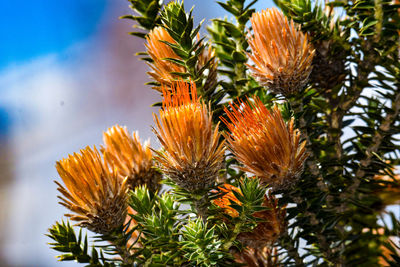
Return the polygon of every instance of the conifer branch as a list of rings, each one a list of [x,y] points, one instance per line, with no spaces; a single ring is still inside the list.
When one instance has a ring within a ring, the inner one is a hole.
[[[65,215],[81,227],[98,234],[93,250],[88,254],[88,239],[76,234],[70,224],[58,223],[50,228],[48,236],[55,241],[49,245],[61,253],[59,260],[73,260],[93,266],[270,266],[277,262],[293,266],[377,266],[385,262],[395,267],[400,264],[399,254],[394,246],[383,246],[400,230],[399,221],[393,213],[385,211],[385,206],[400,202],[400,184],[394,168],[400,161],[399,146],[397,135],[400,130],[399,44],[400,22],[400,1],[373,0],[351,1],[274,0],[281,9],[268,9],[257,12],[252,5],[257,1],[228,0],[217,3],[236,20],[214,19],[208,29],[211,43],[201,36],[200,25],[194,26],[194,9],[186,12],[182,1],[173,1],[164,6],[161,0],[129,0],[135,15],[123,17],[133,20],[140,29],[132,34],[145,39],[147,60],[152,88],[161,93],[160,111],[154,117],[154,131],[162,147],[159,151],[152,149],[148,144],[142,145],[136,134],[130,135],[126,128],[117,125],[107,130],[100,150],[88,147],[57,162],[56,167],[62,181],[57,181],[60,203],[71,211]],[[352,130],[354,135],[343,141],[343,135]],[[384,213],[390,216],[390,223],[385,222]],[[217,178],[225,173],[224,184]],[[102,251],[112,258],[105,258]]]

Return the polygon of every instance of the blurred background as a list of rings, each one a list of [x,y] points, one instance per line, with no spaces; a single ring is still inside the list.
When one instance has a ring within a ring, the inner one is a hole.
[[[101,145],[102,132],[114,124],[126,125],[130,131],[138,130],[142,140],[150,138],[154,147],[158,146],[151,131],[152,113],[157,111],[149,106],[160,99],[159,94],[143,84],[149,80],[146,73],[148,66],[133,55],[144,50],[143,40],[128,35],[132,25],[130,20],[118,20],[119,16],[131,13],[128,0],[77,0],[59,1],[37,0],[33,1],[3,1],[0,5],[0,118],[0,266],[80,266],[75,262],[57,263],[55,258],[56,254],[46,243],[51,241],[44,235],[51,225],[62,218],[66,210],[57,203],[57,191],[53,180],[60,180],[54,166],[56,161],[88,145]],[[185,0],[187,10],[195,4],[194,14],[197,21],[225,15],[225,11],[212,0]],[[273,6],[272,1],[261,0],[256,5],[257,10]]]

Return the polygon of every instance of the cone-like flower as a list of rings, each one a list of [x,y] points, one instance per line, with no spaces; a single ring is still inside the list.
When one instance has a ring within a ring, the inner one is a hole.
[[[180,77],[171,73],[172,72],[179,72],[183,73],[186,72],[186,68],[173,62],[166,60],[166,58],[181,59],[172,49],[172,48],[163,42],[168,42],[174,44],[175,42],[166,30],[163,27],[159,26],[150,31],[146,38],[147,42],[146,46],[148,55],[149,54],[153,61],[149,66],[151,67],[153,71],[148,73],[151,77],[162,85],[170,86],[173,81],[177,80]],[[154,89],[161,91],[161,87],[155,85]]]
[[[174,52],[172,48],[164,42],[175,44],[175,41],[163,27],[159,26],[154,28],[148,35],[146,38],[147,42],[146,46],[147,52],[153,61],[149,65],[153,71],[147,73],[155,80],[162,86],[154,86],[153,88],[161,92],[163,85],[169,87],[175,82],[183,78],[175,73],[187,73],[186,67],[183,66],[171,61],[167,60],[167,58],[178,60],[182,60],[182,58]],[[217,81],[217,68],[218,64],[215,56],[215,52],[209,44],[200,54],[196,66],[197,71],[204,71],[203,68],[211,59],[208,69],[208,74],[203,84],[203,88],[206,92],[209,88],[213,88]],[[201,39],[199,35],[197,39]]]
[[[100,234],[108,234],[123,224],[126,217],[127,207],[127,190],[126,179],[121,179],[116,173],[112,172],[100,155],[96,148],[87,147],[79,152],[80,154],[76,153],[56,163],[57,170],[66,187],[55,181],[58,186],[58,190],[62,195],[60,204],[61,204],[76,214],[65,214],[73,220],[77,221],[79,225]]]
[[[311,66],[314,50],[308,41],[307,34],[303,34],[293,22],[288,20],[281,12],[274,8],[254,13],[250,19],[254,35],[248,34],[248,42],[251,48],[251,53],[248,54],[249,58],[254,62],[255,66],[247,65],[253,72],[254,77],[263,85],[268,87],[273,93],[280,93],[287,96],[298,91],[306,84],[311,71]]]
[[[105,146],[102,150],[104,158],[122,178],[129,177],[127,182],[130,189],[134,189],[136,186],[146,184],[150,190],[155,191],[160,187],[159,181],[161,180],[161,174],[153,168],[152,154],[149,143],[145,142],[144,146],[140,143],[138,135],[135,131],[131,136],[126,127],[123,127],[116,125],[107,130],[103,135],[103,139]]]
[[[213,184],[221,167],[224,154],[224,143],[219,143],[220,135],[218,131],[218,124],[213,130],[212,119],[212,114],[206,104],[197,97],[196,88],[194,83],[189,84],[185,82],[181,81],[174,84],[172,88],[163,87],[163,93],[164,97],[160,113],[160,117],[154,114],[154,118],[157,129],[154,130],[165,152],[157,152],[157,158],[164,172],[181,187],[189,191],[194,191],[206,188]]]
[[[303,170],[303,164],[307,156],[305,145],[305,141],[300,142],[300,131],[294,128],[294,122],[293,117],[287,124],[283,119],[279,109],[276,105],[270,112],[258,98],[257,97],[252,105],[248,99],[247,103],[241,102],[237,105],[231,105],[232,112],[225,108],[225,110],[231,122],[222,119],[231,132],[225,136],[229,144],[230,149],[239,161],[244,164],[243,171],[247,171],[257,176],[264,183],[270,184],[275,189],[282,188],[294,183],[301,174]]]

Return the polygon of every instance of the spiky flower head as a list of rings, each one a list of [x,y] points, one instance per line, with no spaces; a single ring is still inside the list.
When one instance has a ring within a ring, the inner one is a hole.
[[[75,153],[67,158],[61,160],[56,163],[57,170],[66,187],[55,181],[58,186],[58,191],[62,194],[60,203],[76,214],[65,214],[73,220],[77,221],[79,226],[83,226],[94,232],[101,234],[108,234],[123,224],[126,216],[127,208],[127,179],[122,179],[114,172],[109,167],[106,162],[102,159],[100,154],[96,148],[87,147],[79,152],[81,153]]]
[[[150,31],[146,38],[147,42],[146,46],[147,51],[153,62],[148,64],[153,71],[147,73],[161,86],[156,85],[152,88],[162,92],[162,86],[172,87],[171,84],[183,78],[177,73],[187,73],[186,67],[168,59],[177,60],[177,61],[182,60],[166,42],[172,44],[176,44],[175,40],[174,40],[165,28],[159,26]],[[204,46],[204,50],[200,52],[195,68],[196,67],[197,72],[204,72],[205,65],[208,64],[208,73],[205,78],[202,85],[204,91],[214,87],[217,81],[217,67],[218,65],[214,50],[210,44]],[[202,47],[202,42],[201,44],[197,47]],[[201,39],[198,34],[198,39]]]
[[[223,209],[225,213],[232,217],[238,217],[239,215],[238,211],[232,207],[231,206],[232,202],[236,202],[239,206],[241,204],[232,191],[241,192],[239,188],[229,184],[225,184],[222,186],[218,187],[224,195],[220,197],[213,200],[213,203]]]
[[[218,131],[218,124],[213,130],[212,119],[212,114],[206,104],[197,97],[196,88],[195,84],[179,81],[172,86],[172,88],[163,87],[163,92],[164,98],[160,112],[160,116],[154,115],[154,118],[157,129],[154,130],[164,150],[163,152],[157,152],[157,158],[164,172],[181,187],[189,191],[194,191],[207,188],[214,183],[222,163],[224,152],[224,142],[219,143],[220,135]]]
[[[229,145],[230,150],[234,153],[237,159],[245,166],[240,168],[259,177],[262,182],[270,185],[275,189],[283,188],[293,184],[303,171],[303,164],[307,156],[305,145],[305,141],[300,142],[300,131],[294,128],[294,122],[293,118],[286,124],[277,105],[270,112],[257,97],[252,105],[249,99],[247,102],[240,102],[236,105],[230,104],[231,111],[225,108],[225,112],[230,120],[230,122],[222,118],[231,133],[225,135]]]
[[[308,40],[307,34],[303,34],[293,21],[289,21],[281,12],[274,8],[254,13],[250,19],[254,35],[248,34],[248,42],[251,48],[251,53],[248,53],[248,57],[254,62],[255,66],[248,65],[254,76],[262,85],[267,87],[273,92],[282,94],[288,96],[302,89],[307,82],[309,76],[312,68],[311,66],[314,50]]]
[[[385,208],[387,206],[400,204],[400,174],[394,175],[389,175],[381,174],[379,175],[375,175],[374,177],[373,190],[373,194],[379,198],[381,202],[381,208]],[[395,171],[395,168],[392,168],[391,171]]]
[[[147,42],[146,46],[147,52],[153,61],[149,66],[151,67],[153,71],[148,73],[152,78],[162,85],[170,86],[173,81],[177,80],[179,76],[172,73],[182,73],[186,72],[185,67],[164,59],[168,58],[177,59],[181,59],[173,50],[170,46],[163,42],[167,42],[172,44],[176,43],[174,40],[164,28],[159,26],[151,30],[146,38]],[[155,86],[152,88],[161,91],[161,86]]]
[[[136,186],[146,184],[148,188],[154,192],[161,187],[159,183],[162,175],[153,168],[152,152],[151,151],[149,142],[146,142],[142,145],[139,138],[138,133],[134,132],[131,136],[126,127],[123,127],[116,125],[107,130],[103,135],[103,140],[105,145],[102,149],[103,154],[105,159],[110,166],[112,166],[121,177],[128,177],[127,185],[133,190]]]

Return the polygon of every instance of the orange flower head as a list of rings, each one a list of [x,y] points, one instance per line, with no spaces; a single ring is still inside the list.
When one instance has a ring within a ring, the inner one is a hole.
[[[207,188],[213,184],[221,167],[224,154],[224,142],[219,143],[220,135],[218,131],[218,124],[213,130],[212,119],[212,114],[204,103],[197,96],[196,87],[194,83],[188,83],[181,81],[176,83],[170,88],[163,87],[163,92],[164,98],[160,112],[160,116],[154,115],[154,119],[157,127],[154,131],[163,147],[164,152],[157,152],[157,158],[163,171],[174,181],[180,186],[189,191],[195,191]]]
[[[133,190],[136,186],[146,184],[150,190],[155,191],[160,187],[159,181],[161,180],[161,174],[154,169],[153,166],[152,154],[149,143],[145,142],[144,146],[140,143],[138,135],[135,131],[131,136],[126,127],[123,127],[116,125],[107,130],[103,135],[103,140],[105,145],[102,149],[103,155],[108,164],[116,170],[117,174],[124,178],[128,176],[128,186]]]
[[[175,40],[170,35],[167,30],[160,26],[159,26],[150,31],[146,38],[147,42],[146,46],[147,51],[153,62],[148,64],[153,71],[147,73],[162,86],[154,86],[153,88],[161,92],[163,86],[171,87],[173,83],[181,79],[181,76],[174,73],[188,73],[185,67],[176,63],[166,60],[168,58],[180,60],[183,59],[175,53],[172,48],[165,43],[164,42],[175,44]],[[209,43],[199,55],[196,65],[197,71],[204,71],[203,67],[211,60],[210,64],[208,68],[208,73],[204,80],[202,88],[206,91],[214,87],[217,81],[217,68],[218,64],[215,56],[215,52]],[[198,40],[201,38],[198,34]]]
[[[307,34],[303,34],[293,22],[288,20],[281,12],[274,8],[254,13],[250,19],[254,35],[248,34],[248,41],[252,53],[248,53],[248,57],[254,62],[255,66],[247,65],[253,72],[254,77],[263,85],[267,87],[274,93],[280,93],[286,96],[290,95],[302,89],[307,82],[309,76],[312,68],[311,66],[314,50],[308,40]]]
[[[166,30],[163,27],[159,26],[151,30],[146,38],[147,42],[146,46],[147,52],[153,61],[149,65],[153,71],[148,73],[155,80],[162,85],[170,86],[173,81],[178,79],[180,77],[170,72],[179,72],[183,73],[186,72],[186,68],[170,61],[166,60],[166,58],[181,59],[168,45],[163,42],[164,41],[171,43],[176,43]],[[161,91],[161,87],[155,85],[154,89]]]
[[[293,118],[286,124],[277,106],[276,105],[270,112],[257,97],[252,105],[248,99],[247,103],[241,102],[236,105],[230,105],[232,112],[225,108],[225,111],[231,122],[222,119],[229,129],[230,133],[225,136],[229,144],[229,148],[235,155],[238,160],[245,166],[240,168],[257,176],[264,183],[270,184],[275,189],[284,188],[294,183],[301,174],[303,170],[303,164],[307,157],[305,145],[305,141],[300,142],[300,131],[294,129],[294,122]]]
[[[76,214],[65,214],[73,220],[77,221],[78,225],[100,234],[107,234],[123,224],[126,216],[127,208],[127,188],[126,179],[121,179],[115,172],[111,171],[106,162],[104,161],[96,148],[87,147],[78,153],[75,153],[67,158],[57,162],[55,166],[66,187],[55,181],[58,186],[58,191],[62,194],[60,203]]]
[[[235,202],[239,205],[241,205],[240,201],[235,196],[232,191],[235,191],[241,193],[241,192],[239,188],[229,184],[224,184],[224,186],[222,187],[217,187],[225,194],[218,198],[214,200],[213,199],[213,203],[223,209],[225,213],[232,217],[238,217],[239,213],[235,209],[231,207],[231,202]]]
[[[375,182],[379,184],[379,187],[375,186],[373,193],[374,194],[381,200],[382,204],[382,208],[385,208],[387,206],[400,204],[400,175],[398,174],[393,177],[392,177],[388,175],[381,174],[383,175],[375,175],[374,178]],[[392,167],[392,171],[396,170]]]

